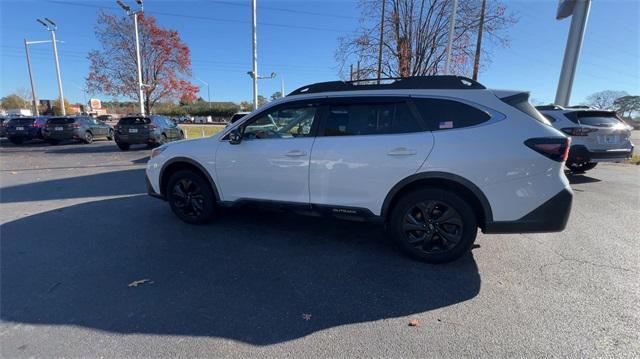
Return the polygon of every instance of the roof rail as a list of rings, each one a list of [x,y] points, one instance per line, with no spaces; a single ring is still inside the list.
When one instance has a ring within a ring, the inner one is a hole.
[[[298,88],[287,95],[288,96],[313,93],[366,90],[408,89],[487,89],[483,85],[471,79],[465,77],[452,75],[442,75],[440,76],[419,76],[399,78],[382,78],[383,81],[394,80],[393,82],[384,84],[377,84],[378,79],[367,79],[351,81],[336,81],[315,83]]]
[[[538,110],[564,110],[565,108],[561,106],[553,104],[548,104],[550,105],[542,105],[536,106],[534,107]]]

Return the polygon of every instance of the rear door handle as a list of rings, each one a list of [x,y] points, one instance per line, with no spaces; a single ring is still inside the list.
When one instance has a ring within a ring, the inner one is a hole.
[[[405,156],[416,155],[417,153],[415,150],[409,149],[403,147],[399,147],[394,149],[387,153],[387,155],[392,156]]]
[[[286,153],[285,152],[285,156],[290,157],[299,157],[306,156],[306,153],[303,151],[297,150],[293,150]]]

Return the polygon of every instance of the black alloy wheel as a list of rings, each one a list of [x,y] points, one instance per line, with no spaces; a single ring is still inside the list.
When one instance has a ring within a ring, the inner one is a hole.
[[[466,201],[455,193],[446,190],[428,189],[414,190],[404,195],[393,208],[389,224],[391,233],[396,241],[405,252],[414,257],[430,263],[443,263],[457,259],[469,251],[477,235],[477,220],[474,211]]]
[[[177,172],[171,176],[167,189],[167,195],[169,203],[173,211],[179,218],[188,223],[197,224],[202,224],[208,222],[211,218],[213,214],[215,205],[215,198],[212,190],[207,180],[199,174],[189,170],[184,170]]]

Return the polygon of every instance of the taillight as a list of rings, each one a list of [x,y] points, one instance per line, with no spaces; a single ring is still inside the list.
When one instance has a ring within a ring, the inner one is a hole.
[[[535,138],[529,139],[524,142],[526,146],[543,155],[555,161],[561,162],[566,161],[569,151],[571,140],[570,138],[551,137],[553,138]]]
[[[151,130],[154,129],[155,129],[158,127],[154,124],[151,124],[147,125],[147,128]]]
[[[572,136],[586,136],[590,133],[598,131],[597,129],[578,127],[572,127],[568,128],[563,128],[560,130]]]
[[[80,128],[80,124],[78,123],[73,123],[72,126],[74,128]]]

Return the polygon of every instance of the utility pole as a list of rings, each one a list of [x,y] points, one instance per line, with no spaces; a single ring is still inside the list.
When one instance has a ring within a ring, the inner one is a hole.
[[[350,64],[350,81],[353,81],[353,64]]]
[[[39,112],[37,102],[37,100],[32,72],[31,64],[30,60],[30,56],[28,48],[28,44],[26,39],[24,39],[24,44],[26,53],[26,57],[28,68],[30,82],[32,95],[32,103],[35,115],[39,117]]]
[[[485,14],[486,0],[483,0],[481,5],[480,22],[478,31],[478,35],[476,47],[476,51],[474,60],[473,73],[472,79],[477,80],[479,68],[479,64],[481,52],[481,46],[483,33],[484,23]]]
[[[558,84],[555,101],[555,105],[565,106],[569,105],[573,82],[584,36],[587,21],[590,9],[591,0],[564,0],[559,3],[556,19],[559,20],[572,16],[571,24],[563,59],[562,67]]]
[[[142,69],[140,51],[139,37],[138,30],[138,14],[143,12],[143,4],[142,0],[135,0],[138,5],[139,5],[139,9],[134,11],[127,5],[120,0],[115,1],[128,15],[133,17],[134,21],[134,26],[136,46],[136,53],[138,84],[140,115],[145,116],[144,98],[142,76]]]
[[[356,77],[356,81],[359,81],[360,79],[360,60],[358,60],[357,64]]]
[[[281,98],[284,97],[285,97],[285,95],[284,80],[285,79],[281,78]]]
[[[258,107],[258,81],[257,58],[257,47],[256,18],[256,0],[252,0],[252,71],[251,76],[253,80],[253,110],[256,110]]]
[[[61,79],[60,68],[59,64],[57,47],[56,34],[57,26],[52,20],[48,18],[44,18],[44,21],[38,18],[37,21],[47,28],[48,31],[50,31],[52,38],[52,42],[57,79],[58,83],[59,97],[61,112],[62,116],[66,116],[66,110],[64,104],[64,98]]]
[[[457,0],[452,0],[452,11],[451,16],[449,22],[449,26],[448,41],[446,51],[446,56],[444,74],[449,76],[450,72],[450,67],[452,47],[453,39],[455,35],[455,26],[457,7]]]
[[[382,54],[384,35],[384,28],[385,8],[386,0],[382,0],[382,8],[381,15],[380,32],[378,57],[377,78],[377,84],[380,84],[381,75],[382,59]]]

